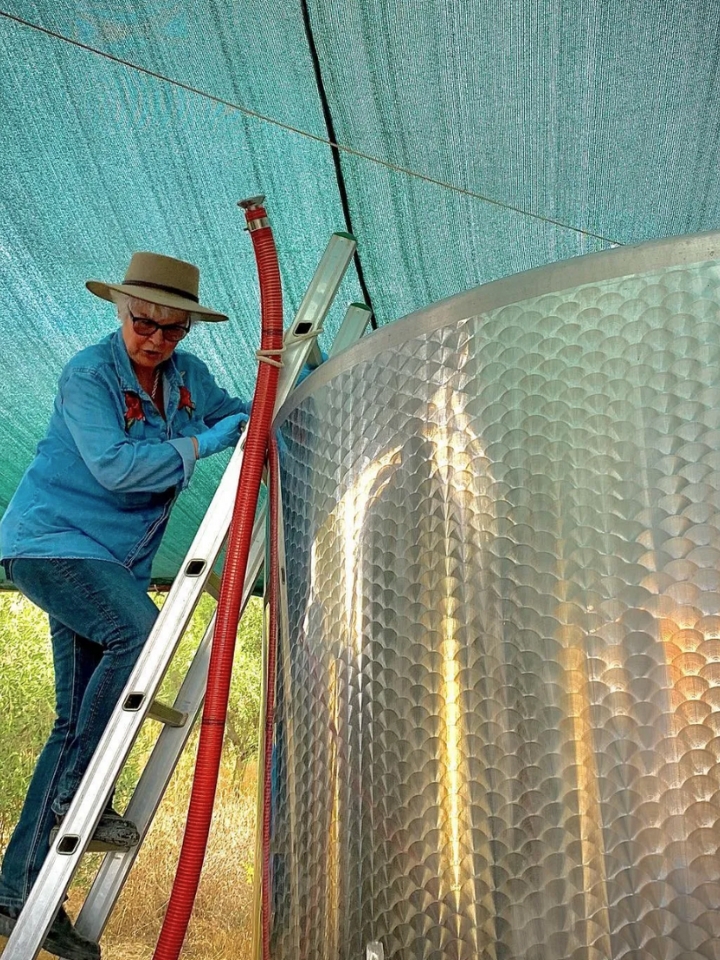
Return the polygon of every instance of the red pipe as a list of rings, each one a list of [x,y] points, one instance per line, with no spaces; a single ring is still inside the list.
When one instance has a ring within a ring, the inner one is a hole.
[[[195,772],[184,838],[173,888],[153,960],[177,960],[185,937],[197,890],[207,845],[220,763],[236,635],[254,519],[275,402],[279,368],[267,362],[261,362],[254,395],[221,583]],[[261,197],[252,202],[243,203],[258,267],[261,297],[262,328],[261,349],[272,354],[280,351],[283,345],[282,296],[276,249]]]

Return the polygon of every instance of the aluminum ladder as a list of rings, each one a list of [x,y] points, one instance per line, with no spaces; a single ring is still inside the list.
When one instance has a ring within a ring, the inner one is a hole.
[[[217,578],[211,571],[227,536],[241,468],[244,446],[244,434],[235,450],[141,654],[107,726],[4,951],[3,960],[29,960],[36,957],[53,922],[144,720],[151,716],[165,724],[125,813],[138,827],[141,843],[131,850],[107,853],[75,926],[82,935],[97,940],[104,929],[186,743],[203,702],[214,622],[212,617],[172,708],[154,699],[203,590],[216,594]],[[285,334],[283,362],[278,385],[276,412],[288,396],[308,358],[317,353],[316,339],[356,248],[355,240],[347,233],[337,233],[332,236],[290,328]],[[333,356],[361,337],[372,315],[364,304],[351,304],[329,354]],[[265,517],[259,514],[254,527],[241,608],[247,603],[265,558]]]

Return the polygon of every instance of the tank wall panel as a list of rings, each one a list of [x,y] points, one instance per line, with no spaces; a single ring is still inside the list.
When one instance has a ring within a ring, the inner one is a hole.
[[[273,859],[273,960],[362,960],[367,942],[380,939],[391,960],[656,960],[720,958],[720,267],[712,261],[576,286],[417,333],[346,368],[305,397],[281,423],[290,631],[280,650]]]

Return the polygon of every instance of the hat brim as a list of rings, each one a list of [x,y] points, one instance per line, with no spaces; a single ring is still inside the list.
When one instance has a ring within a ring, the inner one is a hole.
[[[85,283],[87,289],[96,296],[107,301],[113,302],[111,291],[119,292],[151,303],[186,311],[190,314],[190,319],[210,322],[225,321],[229,318],[226,315],[196,303],[192,300],[154,288],[138,285],[108,284],[100,281],[90,280]]]

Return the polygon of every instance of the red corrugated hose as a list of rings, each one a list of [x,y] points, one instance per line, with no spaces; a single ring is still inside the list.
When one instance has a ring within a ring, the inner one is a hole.
[[[211,821],[221,755],[238,621],[254,520],[275,402],[279,369],[271,363],[261,361],[252,406],[221,583],[195,771],[185,833],[174,884],[153,960],[177,960],[185,937],[199,882]],[[260,286],[262,324],[261,353],[278,359],[283,343],[282,293],[276,249],[261,198],[243,203],[257,262]]]

